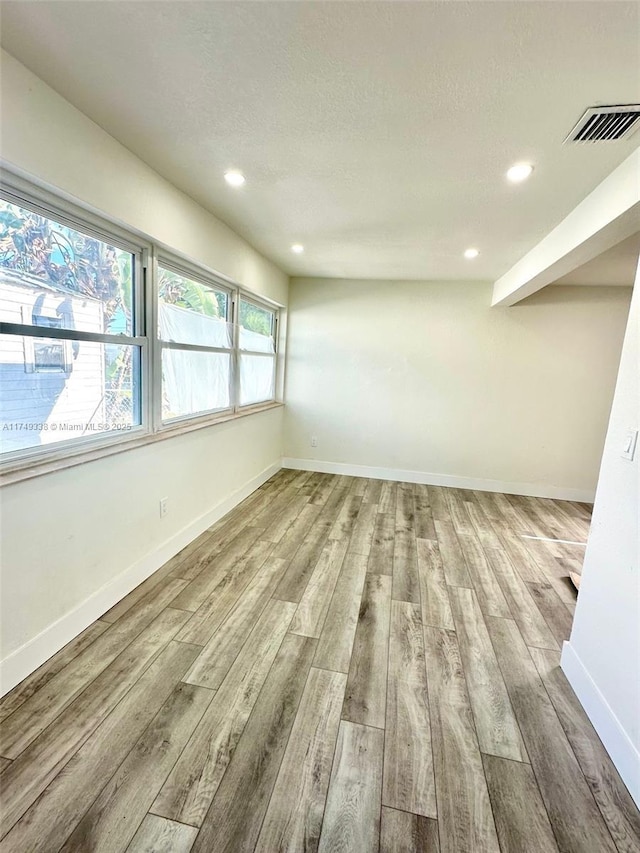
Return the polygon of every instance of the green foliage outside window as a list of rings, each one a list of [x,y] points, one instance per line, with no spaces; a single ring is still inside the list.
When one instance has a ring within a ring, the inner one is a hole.
[[[240,300],[240,305],[239,318],[240,326],[250,331],[269,336],[273,333],[272,322],[273,324],[273,315],[268,311],[260,308],[244,300]]]
[[[158,267],[158,279],[159,297],[163,302],[187,309],[206,316],[227,319],[227,296],[224,292],[215,290],[164,268]]]
[[[37,291],[49,288],[56,294],[96,299],[102,304],[102,329],[94,329],[107,334],[133,334],[133,255],[128,252],[0,198],[0,268],[13,272],[20,283]],[[132,406],[132,361],[133,348],[104,345],[105,394],[117,400],[122,409],[122,420],[128,419]],[[114,405],[109,403],[109,411],[114,412]]]
[[[24,275],[25,283],[33,277],[66,293],[95,298],[103,303],[104,331],[110,333],[132,333],[132,311],[133,275],[131,254],[28,210],[0,199],[0,267]]]

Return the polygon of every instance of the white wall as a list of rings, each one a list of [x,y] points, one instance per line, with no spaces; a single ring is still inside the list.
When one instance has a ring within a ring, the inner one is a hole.
[[[46,630],[50,632],[22,653],[29,657],[64,633],[65,625],[54,624],[65,617],[75,627],[62,643],[75,635],[253,489],[268,475],[280,467],[281,450],[282,408],[241,418],[69,469],[4,487],[1,497],[2,545],[2,646],[4,659]],[[164,519],[159,517],[159,499],[169,497],[169,513]],[[21,660],[9,662],[4,689]]]
[[[276,409],[170,439],[104,459],[5,487],[1,493],[2,549],[2,686],[5,691],[59,648],[278,467],[281,459],[282,409]],[[222,223],[177,190],[12,58],[2,53],[2,158],[12,167],[52,187],[280,303],[287,304],[288,278]],[[159,498],[169,497],[169,514],[159,519]]]
[[[628,429],[638,429],[640,424],[640,274],[639,270],[623,350],[599,477],[591,528],[586,551],[580,592],[570,642],[564,646],[562,661],[563,668],[636,802],[640,808],[640,543],[639,515],[640,446],[632,463],[621,456]]]
[[[2,74],[0,84],[2,119],[1,151],[2,159],[41,181],[61,190],[121,223],[202,263],[253,290],[283,304],[287,301],[288,277],[224,224],[168,182],[8,54],[1,50]],[[221,180],[217,174],[211,180]]]
[[[638,231],[640,216],[640,148],[635,151],[615,169],[553,229],[506,273],[494,283],[493,305],[512,305],[601,255]]]
[[[316,279],[291,280],[285,427],[285,465],[298,466],[300,458],[321,470],[345,471],[353,466],[364,466],[361,473],[544,495],[593,498],[629,303],[630,288],[549,287],[513,308],[490,308],[490,283],[345,281]],[[310,436],[317,436],[317,448],[310,447]]]

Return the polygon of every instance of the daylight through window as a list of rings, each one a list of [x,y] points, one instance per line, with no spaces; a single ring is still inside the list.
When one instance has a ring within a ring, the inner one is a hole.
[[[141,342],[135,338],[136,252],[106,242],[41,214],[5,200],[0,200],[0,319],[3,333],[0,337],[0,437],[3,454],[43,447],[118,431],[127,432],[141,424]]]
[[[206,423],[276,399],[277,310],[203,270],[162,255],[155,265],[153,246],[143,247],[108,227],[85,226],[82,216],[59,214],[8,191],[0,201],[0,445],[3,462],[47,455],[62,448],[115,442],[138,432],[149,433],[177,427],[183,421],[196,418]],[[149,300],[155,300],[156,333],[147,337]]]

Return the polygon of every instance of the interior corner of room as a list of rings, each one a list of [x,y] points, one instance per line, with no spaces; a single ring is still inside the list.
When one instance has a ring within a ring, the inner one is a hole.
[[[177,45],[165,68],[153,51],[143,64],[111,54],[107,40],[122,30],[108,3],[4,3],[1,63],[0,311],[1,577],[1,694],[8,694],[86,632],[102,632],[129,596],[174,582],[167,619],[207,618],[216,586],[174,568],[236,519],[292,585],[254,619],[270,619],[309,671],[301,709],[315,678],[342,697],[365,646],[375,650],[385,618],[387,654],[393,656],[393,632],[420,618],[421,665],[456,708],[474,708],[474,754],[491,795],[491,829],[472,853],[511,851],[499,817],[505,795],[490,762],[513,757],[533,773],[517,782],[543,792],[538,817],[559,849],[587,853],[589,843],[555,813],[516,697],[518,680],[534,674],[572,746],[569,764],[584,768],[569,729],[576,697],[635,804],[640,804],[640,627],[638,430],[640,426],[640,133],[604,142],[562,142],[584,110],[610,104],[639,108],[636,4],[472,4],[341,4],[332,20],[324,3],[290,4],[123,4],[122,57],[150,33]],[[447,688],[443,656],[453,636],[464,666],[478,615],[491,664],[476,679],[498,673],[513,728],[512,751],[484,749],[472,678]],[[345,610],[333,615],[353,625],[346,665],[311,664],[310,642],[323,649],[322,624],[301,628],[333,569],[336,594],[359,576],[359,593],[375,615],[373,629]],[[80,252],[74,234],[87,236],[131,284],[126,296],[68,289],[56,273]],[[334,698],[339,754],[382,754],[375,700],[362,711],[348,686],[344,706]],[[221,780],[209,815],[161,807],[164,787],[143,814],[207,850],[209,820],[228,795]],[[421,805],[392,797],[386,775],[376,799],[384,832],[406,812],[418,821],[446,821],[436,765],[435,788]],[[50,223],[58,255],[26,271],[16,234],[19,211],[31,229]],[[494,38],[504,23],[498,106],[489,96],[492,65],[469,36],[463,8]],[[91,432],[128,358],[127,427],[120,436],[116,421]],[[480,70],[475,84],[444,48],[464,34]],[[410,549],[416,588],[371,563],[374,548],[394,565]],[[71,388],[92,353],[102,360],[98,397]],[[640,850],[640,837],[617,837],[606,808],[594,794],[610,851]],[[333,759],[320,851],[327,851],[342,766]],[[277,819],[272,800],[255,849],[274,850]],[[209,643],[183,627],[173,645],[185,657]],[[17,805],[8,838],[28,838],[29,824]],[[598,33],[603,27],[619,51],[606,67]],[[220,62],[205,35],[208,25],[225,36]],[[50,424],[75,419],[82,434],[54,435]],[[574,693],[560,697],[551,662],[564,673]],[[0,772],[21,760],[0,740]],[[283,740],[279,784],[295,763]],[[186,686],[206,704],[201,670]],[[193,6],[202,30],[180,18],[180,7]],[[545,33],[549,41],[537,60],[530,40]],[[221,543],[197,567],[213,571]],[[445,596],[444,621],[425,622]],[[528,655],[518,671],[510,644]],[[428,33],[431,16],[442,28],[440,41]],[[560,34],[577,40],[565,57]],[[371,58],[385,32],[385,56]],[[447,558],[465,574],[452,581]],[[499,566],[525,566],[507,578]],[[294,546],[280,545],[295,524]],[[67,326],[61,301],[77,320]]]

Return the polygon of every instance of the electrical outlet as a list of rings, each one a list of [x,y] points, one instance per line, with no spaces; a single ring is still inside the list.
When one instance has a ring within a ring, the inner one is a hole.
[[[317,447],[318,443],[318,441],[317,436],[313,435],[311,437],[311,442],[310,442],[312,447]]]
[[[629,461],[633,461],[637,444],[638,430],[630,429],[625,436],[622,454],[623,458]]]
[[[168,512],[168,497],[164,497],[160,499],[159,509],[160,507],[160,516],[161,518],[166,516]]]

